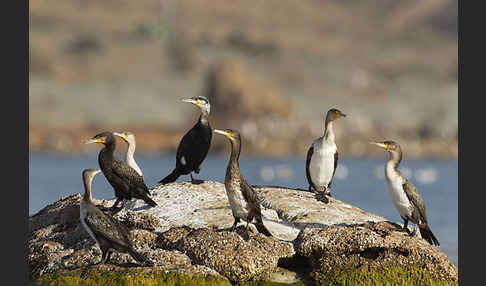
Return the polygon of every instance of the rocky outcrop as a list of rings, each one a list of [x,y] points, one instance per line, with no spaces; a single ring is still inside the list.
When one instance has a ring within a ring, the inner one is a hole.
[[[333,198],[326,204],[318,201],[311,192],[270,186],[254,186],[261,199],[264,223],[275,237],[260,235],[250,223],[249,236],[245,235],[246,223],[241,223],[235,232],[228,231],[233,222],[223,183],[207,181],[197,186],[187,182],[157,186],[151,189],[152,197],[159,206],[150,209],[140,200],[131,201],[115,217],[129,228],[131,238],[136,249],[156,263],[153,267],[140,267],[128,254],[114,253],[109,265],[93,265],[101,260],[101,252],[79,223],[79,203],[82,198],[80,194],[75,194],[47,206],[29,219],[28,261],[33,278],[60,270],[67,271],[85,267],[102,271],[167,271],[207,277],[217,277],[234,282],[256,280],[287,279],[280,277],[282,273],[289,272],[293,280],[303,273],[311,273],[309,280],[321,281],[329,275],[371,267],[378,269],[382,267],[418,267],[428,276],[439,281],[457,282],[457,269],[440,249],[430,245],[419,237],[411,237],[399,229],[401,225],[388,222],[382,217],[369,213]],[[94,200],[101,208],[111,206],[114,202]]]

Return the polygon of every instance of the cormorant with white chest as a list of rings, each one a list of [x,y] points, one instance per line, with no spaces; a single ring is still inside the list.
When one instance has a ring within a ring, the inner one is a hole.
[[[128,145],[128,147],[126,155],[126,163],[136,171],[139,175],[143,177],[143,173],[141,169],[136,162],[134,158],[134,155],[136,147],[136,143],[135,136],[132,132],[126,131],[121,133],[115,132],[113,134],[122,138]]]
[[[255,225],[259,233],[261,233],[267,236],[272,236],[268,229],[264,226],[262,218],[260,203],[256,192],[247,182],[241,173],[238,161],[241,150],[241,138],[239,132],[230,129],[222,130],[215,129],[214,132],[218,134],[223,135],[228,138],[231,144],[231,153],[226,172],[225,179],[225,187],[234,219],[234,223],[231,229],[233,232],[241,218],[247,222],[246,229],[248,234],[248,229],[249,223],[255,219],[256,221]]]
[[[313,142],[307,153],[306,162],[306,175],[309,185],[309,191],[315,190],[323,198],[326,203],[328,202],[326,196],[331,196],[330,191],[332,182],[338,163],[338,152],[335,140],[335,136],[333,127],[333,123],[336,119],[347,116],[337,109],[333,108],[326,113],[324,134]]]
[[[210,104],[208,99],[203,96],[198,96],[191,98],[181,100],[184,102],[192,103],[200,108],[201,114],[197,123],[184,135],[179,144],[176,155],[176,167],[172,172],[163,179],[159,181],[159,183],[166,184],[176,181],[179,176],[190,174],[192,183],[196,184],[202,182],[193,178],[192,172],[199,173],[201,164],[207,155],[210,147],[212,136],[212,130],[210,126],[208,117],[210,112]]]
[[[154,263],[148,259],[136,251],[135,251],[129,238],[129,232],[125,226],[120,223],[110,215],[103,212],[92,202],[91,188],[91,184],[94,177],[101,170],[86,169],[82,172],[85,191],[84,196],[80,203],[80,220],[82,225],[91,237],[98,245],[102,252],[102,258],[99,263],[105,264],[110,258],[112,251],[117,250],[117,251],[130,254],[138,263],[150,266]]]
[[[96,135],[91,139],[86,140],[84,144],[97,143],[101,143],[105,145],[103,149],[99,152],[98,159],[99,164],[102,171],[108,181],[114,189],[117,200],[111,208],[113,212],[118,212],[123,208],[126,201],[134,198],[143,200],[148,204],[153,207],[157,205],[149,196],[150,194],[148,188],[144,182],[143,177],[138,174],[135,170],[126,163],[114,157],[114,154],[116,146],[116,141],[112,132],[103,132]],[[117,205],[122,201],[122,206],[117,209]]]
[[[383,141],[381,142],[369,142],[372,144],[376,145],[385,150],[390,154],[390,158],[385,167],[385,175],[387,183],[387,189],[392,201],[404,222],[403,228],[409,233],[408,226],[408,222],[410,221],[418,226],[422,237],[423,238],[432,245],[441,245],[429,227],[427,221],[425,204],[420,194],[413,184],[398,170],[399,165],[402,159],[402,151],[400,145],[393,141]]]

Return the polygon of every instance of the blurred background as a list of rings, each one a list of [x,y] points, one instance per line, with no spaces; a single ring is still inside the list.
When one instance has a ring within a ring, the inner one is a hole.
[[[354,1],[336,0],[249,0],[245,1],[157,0],[130,1],[56,0],[30,0],[29,5],[29,90],[30,214],[63,195],[82,191],[81,169],[98,167],[96,157],[101,146],[83,145],[83,140],[105,130],[134,132],[137,139],[136,159],[146,174],[146,182],[150,187],[170,172],[174,165],[175,150],[181,138],[197,121],[200,111],[180,99],[200,95],[206,95],[212,104],[210,119],[213,128],[237,128],[243,136],[242,170],[253,184],[278,184],[307,188],[305,176],[305,155],[312,141],[322,135],[326,111],[334,106],[349,116],[334,124],[340,156],[340,164],[333,187],[337,198],[395,221],[402,222],[386,193],[383,169],[387,154],[369,144],[370,140],[394,140],[400,143],[404,152],[403,168],[422,193],[426,202],[431,223],[448,255],[457,255],[458,60],[457,1],[447,0]],[[223,181],[229,144],[218,136],[213,136],[212,148],[199,177]],[[100,197],[113,198],[113,193],[105,179],[98,179]],[[127,146],[119,139],[117,155],[123,157]]]

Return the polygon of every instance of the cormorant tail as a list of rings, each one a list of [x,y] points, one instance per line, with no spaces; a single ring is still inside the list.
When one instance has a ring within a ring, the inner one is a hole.
[[[176,181],[180,175],[176,170],[178,169],[174,169],[172,172],[163,179],[158,182],[164,184],[170,183]]]
[[[144,196],[143,200],[148,204],[153,207],[157,206],[157,203],[150,198],[151,197],[145,196]]]
[[[129,248],[128,252],[139,264],[149,266],[153,266],[153,262],[144,256],[133,249],[131,248]]]
[[[419,227],[420,232],[422,237],[432,245],[435,245],[440,246],[440,244],[439,242],[427,224],[424,225]]]
[[[270,237],[272,236],[272,235],[269,230],[265,227],[261,218],[257,218],[256,220],[255,227],[257,228],[258,232]]]

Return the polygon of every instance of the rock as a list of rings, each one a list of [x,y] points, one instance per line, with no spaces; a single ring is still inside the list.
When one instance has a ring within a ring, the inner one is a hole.
[[[330,226],[319,229],[306,229],[302,231],[294,242],[296,254],[309,258],[313,269],[313,276],[317,280],[330,274],[336,275],[342,272],[364,268],[377,269],[396,266],[406,269],[418,266],[436,279],[457,282],[458,273],[457,269],[440,249],[429,244],[421,238],[411,237],[405,232],[401,230],[401,225],[384,221],[375,223],[371,222],[352,225],[338,225]]]
[[[153,208],[149,207],[141,200],[132,200],[114,217],[129,228],[134,248],[156,263],[153,267],[141,267],[127,254],[114,252],[108,265],[93,265],[101,260],[101,251],[79,223],[79,205],[82,195],[74,194],[49,205],[29,218],[28,261],[32,277],[48,277],[49,273],[78,273],[58,271],[73,271],[86,268],[100,272],[118,270],[127,273],[142,273],[158,270],[184,274],[223,278],[238,283],[250,280],[294,281],[303,276],[311,281],[322,281],[342,270],[358,270],[364,267],[376,267],[396,266],[405,269],[419,265],[424,274],[441,281],[457,281],[457,269],[440,249],[430,245],[419,237],[411,237],[396,229],[401,225],[388,222],[382,217],[367,212],[333,198],[326,204],[317,200],[313,194],[307,191],[271,186],[253,186],[261,198],[263,221],[274,237],[269,237],[259,234],[253,224],[249,224],[249,236],[246,235],[246,222],[240,223],[235,232],[227,230],[234,223],[223,183],[207,181],[197,186],[189,182],[175,183],[153,187],[150,191],[158,206]],[[101,207],[111,206],[115,201],[93,200]]]
[[[286,257],[291,257],[294,253],[292,244],[287,242],[283,242],[270,238],[258,233],[251,233],[248,241],[245,241],[239,234],[228,231],[221,231],[205,228],[199,229],[177,228],[174,228],[162,234],[160,240],[160,245],[164,245],[170,248],[175,248],[189,256],[194,263],[204,265],[214,269],[232,281],[241,282],[252,279],[263,280],[269,276],[277,266],[279,258]],[[241,226],[241,232],[245,232]]]

